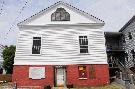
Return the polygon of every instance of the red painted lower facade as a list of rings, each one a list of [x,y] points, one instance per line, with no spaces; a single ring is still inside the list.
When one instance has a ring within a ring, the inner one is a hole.
[[[43,88],[45,85],[49,85],[53,87],[55,84],[55,80],[54,76],[55,70],[54,66],[50,65],[38,65],[40,66],[34,65],[14,65],[12,78],[13,82],[16,82],[18,87],[23,86],[34,86],[38,87],[38,86]],[[78,67],[79,66],[81,65],[66,65],[65,67],[66,73],[65,71],[66,75],[66,85],[73,85],[75,87],[89,87],[96,86],[107,85],[109,82],[109,76],[108,65],[106,64],[94,64],[93,67],[95,71],[94,72],[94,76],[96,77],[92,78],[90,77],[91,75],[90,70],[91,72],[90,67],[90,65],[84,65],[82,66],[86,66],[86,71],[87,75],[86,78],[79,78],[79,74]],[[29,67],[45,67],[45,78],[41,79],[33,79],[29,78]]]

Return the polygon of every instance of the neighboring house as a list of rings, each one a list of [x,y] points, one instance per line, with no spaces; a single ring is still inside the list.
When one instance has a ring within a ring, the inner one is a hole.
[[[131,67],[135,67],[135,16],[134,16],[120,29],[119,33],[120,31],[123,35],[123,39],[124,39],[122,43],[124,45],[125,51],[128,55],[126,56],[128,57],[126,61],[125,59],[126,63],[126,67],[131,68]]]
[[[123,81],[123,83],[128,84],[129,84],[130,87],[130,84],[135,84],[135,16],[133,16],[128,22],[128,23],[123,26],[119,32],[105,32],[106,46],[107,59],[108,61],[109,67],[109,71],[110,79],[115,77],[113,76],[115,76],[120,80],[118,81]],[[120,76],[121,75],[123,76]]]
[[[85,12],[74,7],[69,4],[59,1],[53,5],[43,10],[18,24],[19,30],[16,52],[14,63],[13,76],[13,82],[16,82],[18,86],[42,86],[48,85],[56,87],[65,86],[83,87],[87,87],[105,85],[109,83],[109,76],[107,58],[105,44],[104,31],[100,29],[105,25],[103,21]]]
[[[114,72],[119,71],[119,67],[117,63],[118,63],[118,61],[122,63],[124,66],[125,63],[126,55],[124,47],[122,43],[123,43],[122,36],[123,38],[123,36],[122,32],[105,32],[106,46],[107,58],[109,66],[109,69],[110,77],[113,77],[117,74]]]
[[[117,64],[113,64],[115,59],[117,59],[123,63],[125,62],[124,58],[125,52],[123,45],[121,44],[122,42],[121,41],[122,33],[120,32],[105,32],[106,46],[106,50],[108,58],[109,67],[115,67],[116,65]]]
[[[3,60],[2,53],[5,47],[4,46],[0,44],[0,66],[1,68],[3,64]]]
[[[6,73],[3,67],[3,60],[4,62],[2,55],[2,53],[5,48],[6,47],[0,44],[0,68],[3,72],[1,73],[5,74]]]

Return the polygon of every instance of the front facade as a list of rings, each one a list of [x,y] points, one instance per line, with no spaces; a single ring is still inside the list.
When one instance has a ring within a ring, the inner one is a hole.
[[[104,32],[100,29],[105,25],[103,21],[68,4],[60,1],[53,5],[48,8],[43,10],[22,22],[18,24],[20,30],[18,36],[15,59],[14,61],[13,78],[13,82],[16,82],[18,86],[38,86],[43,87],[49,85],[52,87],[67,87],[71,86],[78,87],[87,87],[105,85],[109,83],[109,78],[107,58],[105,44]]]

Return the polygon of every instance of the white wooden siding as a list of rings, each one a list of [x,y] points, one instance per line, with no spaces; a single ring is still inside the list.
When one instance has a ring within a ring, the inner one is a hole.
[[[17,47],[16,52],[15,61],[14,65],[37,65],[41,64],[44,65],[58,65],[77,64],[107,64],[106,52],[105,47],[105,42],[104,33],[102,30],[98,29],[85,28],[81,27],[71,28],[62,27],[56,28],[45,28],[41,27],[37,29],[36,30],[36,26],[35,29],[25,28],[20,28],[22,29],[19,34],[18,39]],[[32,48],[32,37],[37,35],[42,36],[42,46],[41,55],[33,55],[31,54]],[[80,54],[79,43],[79,36],[81,35],[86,35],[88,36],[89,48],[89,54]]]
[[[100,29],[104,24],[104,22],[97,18],[84,12],[79,10],[72,6],[62,2],[56,4],[45,10],[44,10],[29,18],[20,24],[17,25],[20,27],[20,31],[18,37],[17,47],[16,52],[14,65],[58,65],[77,64],[107,64],[107,59],[106,54],[105,43],[104,32]],[[51,21],[51,14],[55,12],[57,8],[61,8],[61,7],[65,9],[70,15],[70,21]],[[42,36],[42,44],[41,55],[32,55],[32,37],[37,35]],[[82,35],[86,35],[88,36],[89,44],[89,54],[80,54],[79,41],[79,36],[81,36]]]
[[[0,44],[0,68],[3,64],[3,60],[4,62],[2,55],[2,53],[5,47],[4,46]]]

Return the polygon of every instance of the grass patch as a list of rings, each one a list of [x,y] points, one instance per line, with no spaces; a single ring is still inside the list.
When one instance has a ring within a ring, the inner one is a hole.
[[[124,88],[120,85],[116,84],[111,84],[109,85],[100,87],[96,87],[86,88],[70,88],[73,89],[122,89]]]
[[[12,83],[10,82],[6,83],[1,83],[0,85],[0,89],[9,89],[7,88],[12,89]]]
[[[119,86],[114,84],[106,86],[102,87],[92,88],[90,89],[123,89]]]
[[[69,88],[72,89],[126,89],[124,87],[119,84],[115,83],[112,83],[112,84],[105,86],[97,87],[85,88],[87,87],[81,88]],[[11,87],[12,84],[10,83],[6,83],[4,84],[0,84],[0,89],[5,89],[3,86],[8,87],[12,88]],[[22,88],[25,89],[37,89],[35,88]],[[56,89],[64,89],[62,88],[53,88]],[[5,88],[7,89],[9,88]]]

